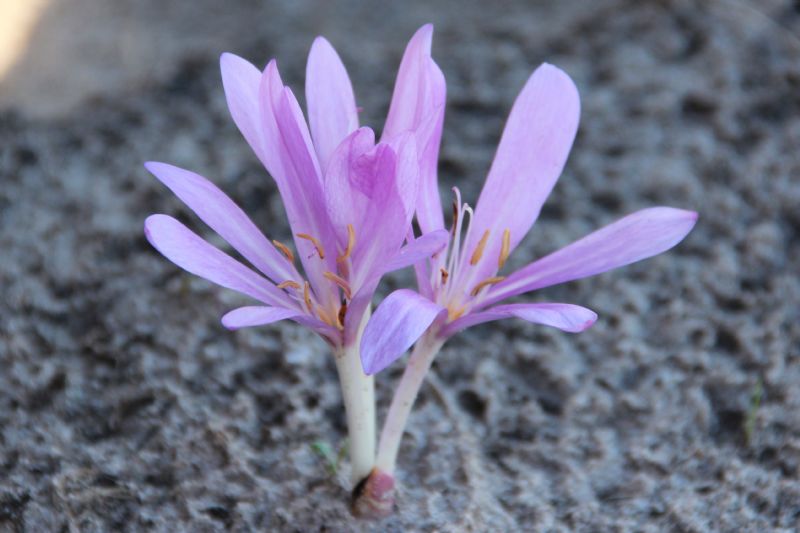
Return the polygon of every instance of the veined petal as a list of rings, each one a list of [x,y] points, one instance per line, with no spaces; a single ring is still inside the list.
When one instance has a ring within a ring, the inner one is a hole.
[[[635,212],[521,269],[491,288],[483,305],[489,305],[505,298],[553,285],[597,274],[642,260],[666,251],[680,242],[695,225],[698,213],[667,207],[654,207]]]
[[[313,44],[308,58],[305,89],[311,133],[322,170],[326,168],[331,155],[338,145],[352,132],[358,127],[358,117],[355,99],[351,83],[342,61],[330,43],[324,37],[317,37]]]
[[[401,269],[429,258],[433,255],[442,250],[449,240],[449,232],[443,229],[439,229],[425,234],[406,244],[389,262],[386,267],[386,272]]]
[[[375,374],[388,366],[410,348],[444,310],[444,308],[410,290],[402,289],[391,293],[378,307],[365,328],[361,343],[361,353],[362,367],[367,375]]]
[[[238,206],[233,201],[211,182],[198,174],[167,164],[155,162],[149,162],[144,165],[148,170],[174,193],[208,225],[256,267],[276,283],[288,280],[298,280],[299,275],[294,267],[273,245]]]
[[[273,91],[278,88],[262,82],[262,112],[269,118],[266,106],[271,105],[277,128],[281,162],[286,175],[281,193],[294,236],[294,242],[308,278],[320,303],[331,306],[338,293],[324,277],[324,271],[335,271],[336,251],[336,238],[327,212],[319,166],[301,110],[290,89],[283,87],[276,96]],[[311,236],[318,241],[298,237],[299,233]]]
[[[386,156],[391,156],[392,160],[388,161],[393,173],[394,160],[393,153],[385,154],[383,158],[375,157],[374,133],[369,127],[361,127],[348,136],[336,149],[331,156],[326,171],[324,186],[328,212],[341,246],[345,246],[348,239],[348,223],[361,230],[361,218],[367,210],[375,183],[374,175],[377,168],[387,163]]]
[[[426,72],[425,66],[430,58],[433,30],[432,24],[426,24],[419,29],[409,41],[401,61],[385,126],[383,136],[387,140],[405,131],[413,131],[418,124],[428,116],[425,104],[433,95],[425,91],[427,87]],[[428,107],[427,111],[432,111],[434,107]]]
[[[590,327],[596,321],[597,315],[591,310],[577,305],[558,303],[534,303],[532,304],[513,304],[498,306],[479,312],[471,313],[447,325],[442,331],[443,336],[448,337],[466,328],[482,323],[506,318],[515,317],[531,322],[557,328],[568,332],[577,333]]]
[[[532,74],[513,106],[485,184],[475,209],[475,214],[465,246],[470,255],[486,231],[490,231],[482,259],[474,268],[473,280],[484,279],[496,272],[505,229],[510,231],[510,252],[514,249],[530,229],[562,171],[576,134],[580,112],[580,104],[577,89],[567,74],[552,65],[543,64]]]
[[[148,217],[145,222],[145,234],[149,242],[168,259],[185,270],[224,287],[243,293],[267,304],[279,307],[296,307],[286,295],[267,280],[205,241],[175,219],[166,215],[155,214]]]
[[[224,326],[230,330],[234,330],[246,327],[259,326],[298,316],[305,314],[298,310],[276,307],[254,306],[247,306],[232,310],[224,315],[221,320]]]
[[[412,131],[417,134],[417,148],[419,160],[421,182],[417,207],[420,226],[423,232],[444,228],[441,204],[438,189],[436,172],[444,115],[444,106],[446,95],[446,86],[443,74],[431,57],[431,47],[433,26],[429,24],[420,28],[409,42],[400,65],[389,112],[381,140],[390,141],[403,132]]]

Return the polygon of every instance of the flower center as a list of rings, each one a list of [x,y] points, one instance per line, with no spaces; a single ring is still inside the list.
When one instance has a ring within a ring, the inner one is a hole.
[[[497,267],[482,279],[476,279],[481,269],[477,268],[486,259],[486,248],[494,237],[488,228],[472,249],[466,249],[465,245],[470,239],[471,225],[473,218],[473,210],[467,203],[461,203],[460,191],[454,187],[453,220],[451,228],[451,240],[448,250],[438,257],[434,257],[434,265],[439,268],[432,268],[431,284],[434,288],[437,303],[448,309],[448,321],[453,321],[467,313],[482,301],[489,287],[504,280],[505,276],[499,276],[495,273],[504,266],[510,254],[510,229],[504,229],[500,238],[500,249],[497,258]]]

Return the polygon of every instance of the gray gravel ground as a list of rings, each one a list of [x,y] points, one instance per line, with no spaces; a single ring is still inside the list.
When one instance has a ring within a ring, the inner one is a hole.
[[[206,231],[171,194],[144,171],[140,162],[154,158],[195,169],[217,182],[274,238],[289,234],[278,194],[228,117],[214,54],[186,54],[165,81],[135,86],[85,103],[58,119],[33,119],[9,110],[0,121],[0,531],[687,531],[794,531],[800,522],[800,155],[800,9],[791,1],[606,1],[500,2],[489,10],[480,2],[394,3],[379,9],[351,3],[294,2],[265,8],[269,17],[244,17],[233,49],[260,64],[277,54],[284,78],[300,89],[307,49],[316,33],[328,35],[348,65],[367,124],[381,125],[402,48],[417,26],[430,20],[436,24],[434,53],[448,80],[448,105],[440,172],[443,192],[455,183],[474,202],[512,101],[533,68],[546,59],[572,74],[583,96],[582,126],[571,159],[535,230],[513,259],[519,265],[640,207],[670,205],[700,211],[700,222],[684,243],[666,255],[631,267],[529,296],[584,304],[601,315],[593,329],[575,336],[514,320],[467,330],[447,344],[420,398],[401,452],[399,513],[380,524],[356,522],[348,514],[343,473],[331,476],[310,444],[321,440],[337,448],[345,434],[333,363],[322,342],[292,324],[228,333],[217,321],[240,297],[183,273],[152,250],[142,236],[142,221],[153,211],[175,214]],[[379,378],[381,414],[402,368],[398,363]],[[385,291],[410,278],[387,281]]]

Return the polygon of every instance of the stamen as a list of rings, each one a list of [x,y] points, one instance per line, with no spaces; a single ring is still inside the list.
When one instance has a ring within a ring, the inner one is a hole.
[[[483,288],[500,282],[504,280],[506,276],[497,276],[493,277],[490,277],[484,280],[479,283],[472,289],[471,294],[472,296],[476,296]]]
[[[343,329],[344,327],[345,318],[347,310],[347,303],[343,302],[339,310],[337,317],[339,327]]]
[[[510,250],[510,229],[505,229],[503,233],[502,242],[500,253],[498,260],[498,270],[502,269],[507,260],[509,256]]]
[[[291,288],[296,289],[300,289],[301,285],[298,283],[292,280],[287,280],[278,284],[277,287],[279,289]]]
[[[318,239],[308,234],[302,233],[297,233],[296,236],[303,239],[309,240],[315,247],[320,259],[324,259],[325,255],[323,247]]]
[[[290,263],[294,263],[294,255],[290,249],[284,244],[276,240],[271,241],[275,246],[280,251],[284,254]]]
[[[348,237],[348,242],[344,253],[337,258],[337,263],[345,262],[350,256],[355,245],[356,237],[354,229],[351,223],[347,225]]]
[[[464,314],[466,310],[466,306],[462,306],[461,308],[457,309],[453,309],[448,307],[448,321],[452,322],[453,321],[459,318]]]
[[[322,272],[324,277],[338,286],[343,290],[345,296],[348,300],[352,299],[352,295],[350,286],[348,282],[343,278],[329,271]]]
[[[445,268],[441,267],[440,269],[441,277],[441,281],[443,285],[446,284],[447,280],[449,277],[449,273]]]
[[[338,329],[343,329],[339,326],[336,315],[332,315],[328,313],[325,308],[321,307],[317,308],[317,313],[321,321],[327,324]]]
[[[313,306],[312,301],[310,297],[310,285],[308,281],[305,281],[304,286],[304,291],[303,295],[306,306],[309,313],[313,315]]]
[[[489,230],[486,230],[477,245],[470,259],[470,265],[474,266],[478,263],[481,258],[489,236]]]

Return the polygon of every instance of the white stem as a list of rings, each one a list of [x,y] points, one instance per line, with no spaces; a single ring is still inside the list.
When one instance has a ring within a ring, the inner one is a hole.
[[[374,465],[376,424],[375,417],[374,377],[364,374],[361,363],[359,349],[360,341],[356,341],[350,346],[343,347],[335,351],[335,359],[340,381],[343,399],[345,407],[349,439],[348,443],[351,463],[351,480],[354,485],[369,475]]]
[[[400,443],[410,412],[421,386],[434,358],[444,344],[444,340],[439,338],[437,330],[431,330],[418,341],[408,361],[403,375],[391,403],[381,435],[375,467],[388,474],[393,474]]]

